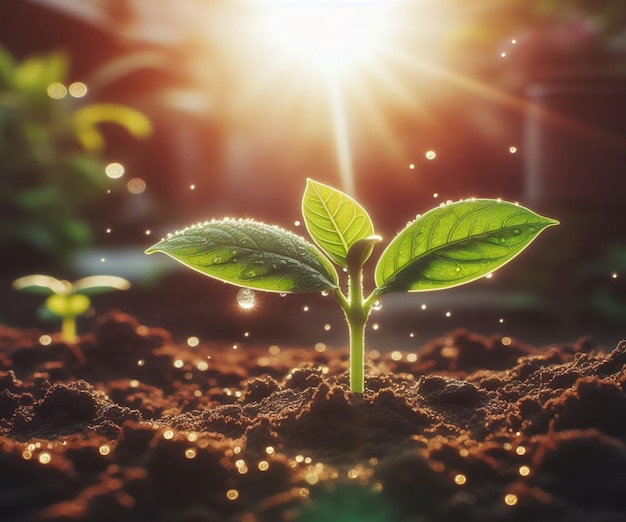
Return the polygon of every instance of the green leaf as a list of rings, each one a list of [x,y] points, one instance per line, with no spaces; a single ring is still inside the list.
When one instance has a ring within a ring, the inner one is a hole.
[[[79,279],[72,284],[72,292],[87,295],[93,295],[118,290],[126,290],[130,288],[130,282],[123,278],[117,276],[103,275],[96,275]]]
[[[78,139],[86,150],[91,152],[101,150],[104,146],[104,137],[97,127],[99,123],[108,122],[115,123],[123,127],[136,138],[144,138],[150,135],[152,131],[152,125],[150,119],[142,113],[132,108],[123,105],[111,103],[99,103],[85,106],[75,111],[73,116],[76,133]]]
[[[45,303],[46,307],[54,314],[60,317],[75,317],[81,315],[89,308],[90,304],[89,298],[81,294],[61,295],[63,294],[56,294],[49,296]]]
[[[216,279],[239,286],[260,290],[287,293],[296,293],[329,290],[337,287],[338,278],[334,268],[317,248],[300,237],[281,228],[252,220],[228,219],[208,222],[187,228],[169,236],[147,250],[146,253],[163,252],[189,267]]]
[[[320,248],[338,265],[344,267],[348,267],[347,255],[350,248],[353,244],[374,234],[374,228],[370,218],[365,209],[349,196],[331,187],[312,180],[308,179],[302,202],[302,212],[308,232]]]
[[[431,210],[408,225],[388,246],[380,257],[375,273],[375,279],[379,294],[390,292],[439,290],[459,285],[478,279],[499,268],[515,257],[533,241],[541,231],[550,226],[559,224],[554,220],[540,216],[522,206],[498,200],[480,199],[452,203]]]
[[[71,286],[68,281],[60,280],[51,276],[39,274],[33,274],[16,279],[12,284],[13,288],[17,290],[47,295],[52,294],[66,294],[70,292]]]
[[[346,258],[348,267],[351,273],[361,270],[363,266],[372,254],[375,244],[382,241],[382,237],[377,235],[373,235],[355,242],[348,251]]]

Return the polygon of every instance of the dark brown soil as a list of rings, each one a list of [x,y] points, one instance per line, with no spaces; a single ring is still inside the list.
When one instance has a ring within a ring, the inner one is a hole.
[[[626,520],[626,342],[606,354],[587,339],[572,344],[538,350],[503,337],[484,338],[461,330],[426,345],[417,358],[403,352],[379,356],[368,362],[365,394],[361,397],[348,392],[346,351],[266,347],[234,349],[230,346],[174,344],[165,331],[140,325],[131,317],[115,312],[99,318],[97,328],[74,348],[55,339],[42,346],[39,332],[0,328],[0,519],[7,521],[228,521],[377,522],[488,521],[614,522]]]

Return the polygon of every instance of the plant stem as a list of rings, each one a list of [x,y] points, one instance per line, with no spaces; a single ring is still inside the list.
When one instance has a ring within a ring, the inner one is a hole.
[[[61,336],[63,340],[68,343],[72,343],[76,342],[77,338],[76,331],[76,323],[75,316],[71,315],[64,317],[62,321],[61,332]]]
[[[350,342],[350,388],[352,392],[362,394],[364,391],[364,362],[365,340],[365,328],[366,320],[358,321],[352,321],[348,319]]]
[[[347,300],[340,291],[336,291],[336,297],[340,305],[344,312],[348,325],[349,333],[350,355],[350,388],[352,392],[362,394],[364,390],[364,362],[365,340],[365,327],[369,313],[371,309],[371,304],[365,301],[363,297],[362,271],[359,269],[350,271],[349,278],[349,289]]]

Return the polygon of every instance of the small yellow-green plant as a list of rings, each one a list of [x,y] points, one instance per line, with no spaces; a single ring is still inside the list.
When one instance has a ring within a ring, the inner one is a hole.
[[[379,258],[375,271],[375,289],[365,297],[363,286],[363,267],[381,237],[375,234],[373,224],[366,210],[351,197],[331,187],[308,179],[302,202],[302,211],[307,230],[319,248],[299,236],[278,227],[247,219],[221,219],[195,225],[170,235],[148,249],[146,253],[161,252],[206,275],[245,288],[281,293],[332,292],[346,317],[350,336],[350,387],[353,392],[362,393],[364,389],[364,335],[367,319],[382,295],[392,292],[432,291],[448,288],[473,281],[496,270],[518,255],[545,228],[559,224],[556,220],[543,217],[517,204],[491,199],[470,199],[442,205],[415,218],[387,246]],[[333,263],[346,270],[348,278],[345,293]]]
[[[120,277],[107,275],[99,275],[82,278],[72,283],[46,275],[35,274],[22,277],[13,282],[13,287],[17,290],[46,295],[47,297],[40,312],[42,316],[49,317],[61,321],[61,337],[65,342],[73,343],[77,340],[76,327],[76,318],[85,313],[89,308],[91,302],[89,296],[96,294],[118,290],[127,290],[130,286],[129,281]]]

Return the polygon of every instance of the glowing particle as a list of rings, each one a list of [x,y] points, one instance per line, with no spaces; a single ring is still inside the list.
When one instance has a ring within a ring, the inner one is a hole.
[[[246,310],[251,309],[255,306],[256,296],[253,290],[248,288],[241,288],[237,294],[237,300],[239,307]]]
[[[330,331],[332,327],[331,324],[327,323],[323,327],[325,331]]]
[[[199,338],[195,336],[192,336],[187,339],[187,345],[191,347],[195,347],[198,346],[199,342]]]
[[[427,305],[426,304],[422,304],[420,308],[422,309],[420,310],[425,310],[427,309]]]
[[[174,436],[174,432],[173,431],[168,429],[163,432],[163,438],[167,440],[171,440]]]
[[[208,370],[209,365],[208,364],[206,361],[199,361],[196,366],[199,371],[204,371]]]
[[[416,164],[413,163],[409,164],[409,169],[413,170],[414,168],[415,170],[415,165]]]
[[[452,316],[452,312],[448,311],[445,314],[446,317],[450,317]]]
[[[108,228],[104,231],[108,234],[110,234],[112,231],[112,229],[110,228]]]
[[[135,388],[139,387],[139,383],[140,384],[138,380],[133,379],[133,380],[129,381],[131,382],[129,383],[131,388]]]
[[[119,179],[124,175],[125,171],[125,167],[120,163],[116,162],[112,162],[105,166],[105,173],[109,178],[114,179]]]
[[[414,332],[410,332],[409,335],[410,338],[414,338],[415,336]]]
[[[506,494],[504,498],[504,502],[509,506],[513,506],[517,504],[518,500],[518,497],[514,494]]]
[[[232,347],[233,350],[237,350],[238,349],[238,345],[237,344],[233,344]]]
[[[278,355],[280,352],[281,351],[279,346],[277,345],[271,345],[268,349],[269,353],[272,355]]]
[[[417,354],[411,353],[407,355],[406,358],[408,362],[413,363],[417,361]]]
[[[461,474],[457,474],[454,478],[454,481],[456,485],[465,485],[467,481],[467,479],[465,475]]]
[[[267,455],[271,455],[275,453],[275,450],[273,446],[267,446],[265,449],[265,451]]]
[[[51,336],[49,335],[44,335],[46,334],[39,336],[39,343],[42,345],[46,346],[51,344],[52,340]]]
[[[127,182],[127,189],[129,193],[134,194],[140,194],[145,191],[147,186],[144,180],[140,178],[133,178]]]
[[[617,272],[613,272],[611,275],[612,280],[613,279],[617,279],[618,278],[618,274]]]
[[[383,484],[379,482],[375,482],[372,486],[371,489],[373,493],[381,493],[383,490]]]
[[[524,476],[525,477],[529,475],[531,470],[530,469],[529,467],[524,465],[525,466],[521,466],[518,471],[520,476]]]
[[[297,221],[294,221],[294,225],[297,227],[298,227],[302,224],[301,223],[299,220],[295,220]]]
[[[326,346],[325,343],[319,342],[317,343],[316,343],[314,347],[316,352],[321,353],[322,353],[326,350]]]
[[[518,446],[515,451],[517,455],[523,456],[524,455],[525,455],[527,450],[526,449],[524,446]]]
[[[150,234],[151,236],[151,231],[150,229],[146,229],[145,231],[145,235],[149,236]]]
[[[489,273],[484,276],[487,279],[491,279],[493,277],[493,273]]]
[[[433,198],[438,198],[439,196],[440,195],[436,192],[434,193],[433,194]]]
[[[195,190],[196,186],[195,184],[191,184],[189,188],[191,189],[189,190]]]
[[[399,351],[393,351],[390,356],[393,361],[400,361],[402,358],[402,353]]]
[[[267,461],[263,460],[259,462],[257,466],[259,470],[263,472],[268,470],[269,468],[269,464]]]
[[[433,160],[435,159],[437,155],[435,151],[433,150],[428,150],[425,154],[426,159],[429,160]]]
[[[87,85],[82,82],[74,82],[69,85],[68,91],[70,95],[75,98],[82,98],[87,94],[88,90]]]
[[[233,501],[237,500],[239,496],[239,492],[238,491],[234,489],[231,489],[226,492],[226,498],[231,501]]]
[[[22,458],[25,460],[30,460],[32,457],[32,452],[29,450],[24,450],[22,453]]]
[[[375,350],[370,350],[369,355],[370,359],[373,360],[378,360],[380,357],[380,353],[379,351],[374,349]]]
[[[63,99],[67,94],[67,88],[61,83],[56,82],[51,84],[47,88],[47,93],[50,98],[55,99]]]
[[[311,471],[305,475],[305,480],[310,486],[317,484],[319,480],[319,476],[318,475],[315,471]]]
[[[518,150],[516,146],[511,146],[509,147],[509,151],[512,155],[513,154],[517,153],[517,149]]]
[[[48,452],[43,452],[39,454],[38,459],[39,463],[44,464],[44,465],[50,463],[52,458],[50,453]]]
[[[249,337],[250,333],[248,332],[244,332],[244,337]]]
[[[192,459],[196,457],[197,453],[197,452],[195,448],[189,448],[185,450],[185,457],[188,459]]]
[[[304,312],[308,312],[309,310],[309,306],[305,305],[304,307],[303,305],[303,310]]]
[[[141,359],[140,358],[137,362],[137,366],[139,367],[143,367],[145,364],[145,360]]]
[[[500,55],[503,59],[504,58],[507,56],[507,53],[505,52],[501,52]]]
[[[512,39],[511,42],[511,44],[515,45],[516,43],[517,45],[517,41],[516,39]]]
[[[500,318],[499,321],[500,324],[503,324],[504,322],[504,318]]]
[[[502,345],[507,346],[508,346],[512,343],[512,339],[509,337],[506,336],[501,339],[501,341]]]
[[[179,369],[184,367],[184,361],[181,359],[175,359],[173,365],[174,367]]]
[[[348,470],[347,475],[348,478],[353,480],[358,478],[360,474],[358,469],[357,468],[353,468]]]
[[[469,450],[465,448],[463,448],[459,450],[459,455],[462,457],[467,457],[469,454]]]
[[[99,447],[99,453],[103,456],[109,455],[110,451],[110,447],[107,445],[103,445]]]
[[[372,329],[376,331],[379,330],[380,326],[378,323],[374,323],[372,326]]]
[[[240,454],[242,450],[243,449],[239,446],[235,446],[233,449],[233,453],[236,454]]]

